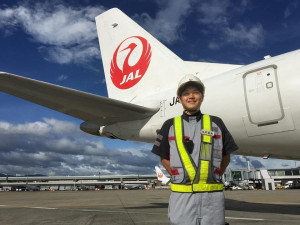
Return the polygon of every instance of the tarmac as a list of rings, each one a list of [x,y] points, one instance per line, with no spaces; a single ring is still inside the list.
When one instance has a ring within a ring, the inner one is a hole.
[[[27,192],[0,192],[0,223],[4,225],[33,225],[37,224],[80,225],[91,225],[95,224],[112,225],[146,225],[150,224],[161,225],[169,224],[167,213],[168,209],[169,190],[101,190],[99,191],[63,191],[49,192],[45,191]],[[226,220],[231,225],[246,225],[250,224],[261,225],[278,225],[299,224],[300,218],[300,189],[294,190],[277,190],[273,191],[251,190],[243,190],[225,191],[226,205]]]

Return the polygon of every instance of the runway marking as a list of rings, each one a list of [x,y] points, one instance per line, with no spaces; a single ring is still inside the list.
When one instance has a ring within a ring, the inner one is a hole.
[[[48,209],[53,210],[58,208],[54,208],[42,207],[28,207],[26,208],[39,209]]]
[[[154,214],[161,215],[166,213],[154,213],[140,212],[136,212],[124,211],[126,210],[122,211],[118,211],[106,210],[102,210],[86,209],[65,209],[68,210],[73,210],[85,212],[98,212],[113,213],[119,213],[134,214],[143,214],[156,215]]]
[[[246,218],[232,217],[224,217],[227,219],[242,220],[249,220],[258,221],[262,221],[266,219],[254,218]]]
[[[136,212],[126,211],[124,208],[124,211],[117,210],[113,211],[115,210],[95,209],[90,209],[74,208],[70,208],[60,207],[56,208],[44,207],[38,207],[22,206],[18,206],[4,205],[0,205],[0,207],[20,208],[35,209],[39,209],[54,210],[58,210],[58,209],[62,210],[62,209],[71,211],[72,210],[76,211],[89,212],[95,212],[112,213],[120,213],[139,214],[143,214],[156,215],[154,214],[160,215],[165,213],[152,213],[140,212]]]
[[[115,213],[128,213],[125,211],[116,211],[104,210],[100,210],[86,209],[73,209],[76,210],[84,212],[100,212]],[[73,210],[72,208],[71,210]]]

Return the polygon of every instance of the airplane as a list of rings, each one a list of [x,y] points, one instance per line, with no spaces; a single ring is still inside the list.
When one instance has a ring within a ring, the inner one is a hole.
[[[27,191],[39,191],[40,190],[40,186],[32,185],[27,185],[26,188]]]
[[[165,175],[158,166],[155,166],[155,168],[157,176],[158,181],[160,181],[162,185],[170,185],[171,178],[166,177]]]
[[[40,191],[40,187],[39,186],[31,185],[26,185],[28,184],[19,186],[21,185],[12,188],[12,190],[19,191]]]
[[[7,93],[77,118],[83,121],[79,128],[90,134],[109,138],[153,143],[159,130],[164,122],[168,119],[182,114],[182,107],[177,100],[176,91],[179,80],[187,74],[194,74],[202,80],[206,87],[206,91],[204,101],[201,107],[201,112],[218,116],[222,118],[240,148],[235,154],[271,158],[299,160],[300,138],[300,75],[300,49],[274,57],[266,56],[263,60],[247,65],[240,65],[184,61],[117,8],[113,8],[96,17],[96,23],[108,94],[108,97],[99,96],[0,71],[0,91]]]
[[[122,185],[122,188],[125,190],[136,190],[140,189],[143,190],[145,189],[145,185],[143,184],[126,184]]]

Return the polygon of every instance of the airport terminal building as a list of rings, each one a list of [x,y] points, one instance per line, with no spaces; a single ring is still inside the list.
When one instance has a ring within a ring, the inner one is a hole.
[[[256,189],[272,190],[284,188],[300,188],[300,168],[280,169],[272,169],[264,170],[266,169],[257,170],[253,168],[230,169],[229,167],[224,174],[224,181],[232,185],[235,185],[243,189],[249,188],[250,187]]]
[[[146,187],[152,180],[156,178],[156,174],[152,175],[110,175],[78,176],[0,176],[0,191],[18,191],[29,190],[36,191],[40,190],[49,191],[80,190],[89,190],[112,189],[142,189]]]
[[[43,190],[89,190],[112,189],[143,189],[145,188],[159,186],[160,184],[157,180],[156,174],[146,175],[112,175],[96,176],[98,175],[90,176],[10,176],[2,174],[0,177],[0,191]],[[258,170],[254,168],[234,168],[236,169],[227,168],[223,178],[225,189],[255,189],[272,190],[286,188],[300,188],[300,168],[282,169],[272,169],[266,170],[264,169]]]

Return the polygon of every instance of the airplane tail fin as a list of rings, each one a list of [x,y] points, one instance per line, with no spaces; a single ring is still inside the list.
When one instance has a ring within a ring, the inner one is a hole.
[[[166,177],[159,167],[155,166],[155,168],[158,180],[161,181],[163,185],[168,185],[170,182],[170,178]]]
[[[169,88],[176,88],[181,77],[185,75],[186,67],[183,60],[177,56],[145,30],[117,8],[113,8],[96,17],[96,21],[102,59],[108,93],[108,97],[124,101],[138,104],[142,102],[142,98],[153,95]],[[146,102],[144,106],[151,107]]]

